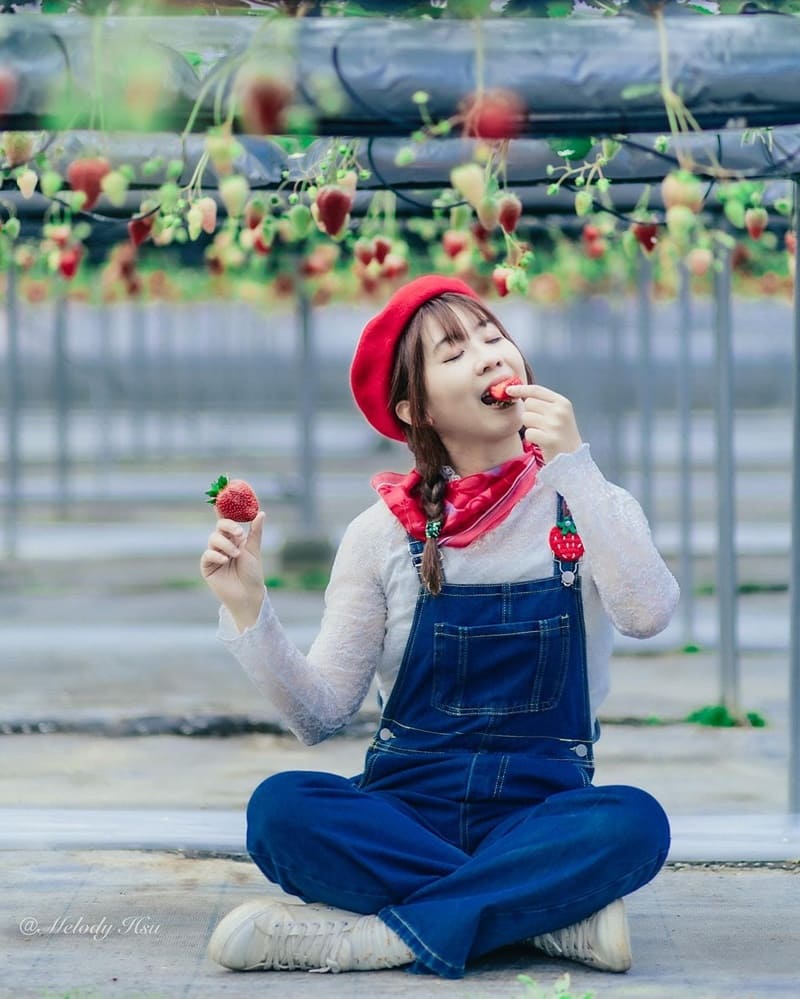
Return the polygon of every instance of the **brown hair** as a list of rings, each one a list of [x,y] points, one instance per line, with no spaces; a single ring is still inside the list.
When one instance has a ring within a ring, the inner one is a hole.
[[[448,453],[436,430],[428,423],[423,330],[428,319],[437,320],[448,343],[463,342],[468,336],[462,320],[453,306],[457,306],[473,318],[492,323],[507,340],[514,342],[498,319],[478,301],[467,296],[449,291],[425,302],[412,317],[398,344],[390,389],[389,408],[393,414],[399,401],[409,401],[410,423],[403,426],[408,445],[414,456],[416,468],[421,477],[421,502],[427,521],[438,521],[443,527],[445,519],[444,502],[447,482],[441,468],[451,462]],[[428,537],[425,543],[421,568],[422,581],[432,595],[441,592],[443,577],[437,542],[434,537]],[[534,381],[533,373],[526,360],[525,370],[529,383]]]

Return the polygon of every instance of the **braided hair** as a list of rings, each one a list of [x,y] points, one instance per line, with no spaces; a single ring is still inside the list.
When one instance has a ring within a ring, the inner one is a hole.
[[[506,339],[512,340],[500,321],[476,299],[449,291],[424,303],[412,317],[398,345],[390,391],[389,410],[394,413],[400,401],[408,401],[410,422],[404,426],[407,443],[415,459],[415,467],[421,478],[420,499],[427,522],[426,536],[420,573],[423,584],[433,596],[439,594],[444,580],[437,539],[446,521],[445,504],[447,481],[442,468],[451,463],[447,450],[428,418],[423,331],[428,321],[433,320],[438,323],[448,343],[462,342],[469,338],[461,316],[454,306],[476,319],[491,322]],[[525,368],[529,383],[535,379],[526,361]]]

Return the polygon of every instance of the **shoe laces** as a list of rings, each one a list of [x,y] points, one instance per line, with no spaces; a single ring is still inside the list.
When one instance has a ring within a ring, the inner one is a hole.
[[[397,961],[393,959],[389,929],[376,916],[328,917],[322,912],[316,916],[299,919],[287,919],[274,918],[269,929],[273,944],[268,965],[274,970],[306,970],[320,973],[358,970],[363,961],[371,968],[396,966]]]

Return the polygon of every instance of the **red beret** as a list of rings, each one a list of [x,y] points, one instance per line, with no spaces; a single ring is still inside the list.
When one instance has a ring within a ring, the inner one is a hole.
[[[426,301],[452,291],[479,300],[477,293],[466,283],[456,278],[427,275],[412,280],[395,291],[383,310],[370,320],[364,328],[356,348],[350,372],[351,389],[356,402],[370,424],[381,434],[395,440],[404,441],[403,424],[389,408],[390,389],[397,345],[414,314]]]

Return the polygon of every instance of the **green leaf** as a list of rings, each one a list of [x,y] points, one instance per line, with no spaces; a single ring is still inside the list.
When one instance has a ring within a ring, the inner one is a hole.
[[[191,51],[181,53],[189,65],[195,70],[203,64],[203,58],[198,52]]]
[[[572,12],[572,5],[571,0],[551,0],[546,4],[547,12],[547,16],[551,18],[564,18],[570,16]]]
[[[623,100],[635,100],[639,98],[652,95],[659,92],[659,86],[654,83],[648,84],[631,84],[622,89],[621,96]]]
[[[566,159],[572,160],[585,158],[591,149],[593,144],[591,137],[559,137],[559,138],[547,140],[549,148],[558,155]]]

